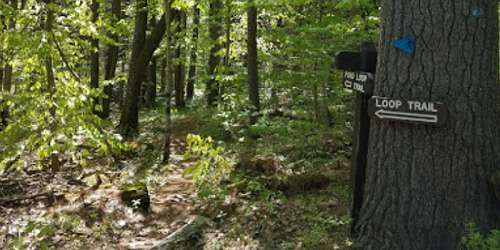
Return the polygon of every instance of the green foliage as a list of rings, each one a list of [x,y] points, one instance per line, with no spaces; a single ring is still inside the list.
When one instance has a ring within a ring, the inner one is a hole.
[[[0,132],[0,170],[8,166],[24,167],[28,158],[39,166],[48,158],[53,156],[74,161],[84,165],[90,148],[100,156],[109,156],[125,147],[119,137],[110,132],[112,124],[97,117],[92,110],[94,99],[102,96],[102,89],[91,89],[88,84],[88,76],[81,73],[77,66],[87,57],[84,52],[89,50],[88,40],[73,35],[76,30],[83,36],[101,36],[97,28],[90,22],[88,6],[75,4],[64,8],[56,4],[45,7],[57,12],[58,20],[52,32],[39,29],[40,23],[44,21],[44,6],[28,0],[29,5],[24,10],[10,13],[6,18],[15,18],[18,24],[24,25],[24,29],[17,29],[0,33],[0,50],[6,52],[7,60],[12,63],[15,78],[15,94],[3,91],[0,96],[0,109],[9,108],[9,125]],[[55,87],[50,87],[47,77],[46,62],[49,57],[52,61],[55,80]],[[8,10],[8,6],[1,4],[0,12]],[[100,104],[95,109],[100,110]],[[32,159],[33,153],[36,158]]]
[[[474,224],[468,224],[466,230],[466,235],[463,240],[463,242],[467,249],[472,250],[493,250],[500,249],[500,230],[493,230],[486,234],[482,234],[478,232]]]
[[[187,149],[184,155],[185,160],[190,159],[195,161],[194,165],[191,166],[184,170],[184,175],[191,175],[193,178],[197,187],[200,196],[206,198],[210,196],[219,196],[224,194],[225,190],[222,183],[229,178],[232,168],[230,161],[223,156],[224,148],[214,146],[213,140],[209,137],[204,139],[197,135],[189,134],[187,137]]]

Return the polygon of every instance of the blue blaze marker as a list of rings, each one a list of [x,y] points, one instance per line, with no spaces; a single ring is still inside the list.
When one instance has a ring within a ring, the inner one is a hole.
[[[474,17],[478,17],[482,16],[482,9],[478,7],[472,10],[472,14]]]
[[[415,52],[415,48],[416,40],[414,36],[405,36],[400,39],[393,41],[392,46],[402,51],[407,54],[412,54]]]

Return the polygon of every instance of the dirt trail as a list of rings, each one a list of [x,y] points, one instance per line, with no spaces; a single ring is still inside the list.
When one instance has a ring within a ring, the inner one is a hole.
[[[81,175],[75,166],[73,173],[68,172],[69,167],[59,173],[52,175],[46,171],[39,171],[34,174],[23,173],[17,178],[21,181],[15,183],[15,187],[9,187],[13,192],[5,192],[4,182],[0,183],[0,198],[7,198],[42,192],[47,189],[54,190],[58,195],[56,200],[50,199],[26,200],[20,203],[4,204],[0,205],[0,249],[6,249],[8,243],[12,243],[16,238],[21,240],[28,249],[39,249],[38,243],[45,242],[53,249],[149,249],[162,239],[181,227],[196,215],[195,211],[198,204],[195,187],[191,180],[182,176],[182,171],[192,163],[183,160],[182,155],[184,151],[186,134],[193,130],[193,122],[186,118],[174,121],[171,164],[176,167],[170,170],[157,172],[154,177],[157,178],[157,186],[150,189],[151,211],[144,215],[135,211],[123,203],[120,198],[119,180],[125,169],[114,171],[99,166],[97,162],[94,170],[90,167],[83,169],[87,176],[99,176],[100,180],[99,184],[86,185],[85,180],[80,179]],[[30,223],[37,223],[41,226],[48,226],[55,231],[53,235],[40,237],[26,231],[26,226]],[[129,164],[141,166],[140,158],[130,160]],[[76,220],[76,224],[67,225],[67,220]],[[158,136],[151,141],[160,141],[162,136]]]

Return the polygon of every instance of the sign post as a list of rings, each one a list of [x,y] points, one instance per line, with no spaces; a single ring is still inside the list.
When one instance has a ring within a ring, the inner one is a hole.
[[[369,101],[374,89],[374,75],[376,70],[377,52],[374,43],[362,43],[361,53],[349,52],[338,52],[336,58],[336,68],[350,72],[344,72],[344,88],[355,91],[354,109],[352,161],[352,180],[353,192],[351,208],[352,226],[351,233],[354,237],[356,233],[354,226],[358,220],[360,210],[362,205],[364,190],[366,172],[368,144],[370,124],[370,117],[368,113]]]

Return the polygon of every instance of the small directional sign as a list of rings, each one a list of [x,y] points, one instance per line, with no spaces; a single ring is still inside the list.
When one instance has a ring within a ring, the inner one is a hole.
[[[374,84],[373,85],[374,79],[374,75],[370,73],[366,72],[344,72],[344,87],[347,89],[353,90],[361,93],[367,95],[371,95],[373,90]]]
[[[396,121],[420,124],[425,124],[439,126],[445,124],[447,117],[447,107],[442,103],[438,102],[416,101],[411,101],[381,97],[371,97],[369,104],[369,114],[374,118],[384,120]]]
[[[340,70],[351,71],[353,71],[360,70],[361,64],[361,52],[356,52],[343,51],[336,53],[336,57],[335,64],[336,68]]]

